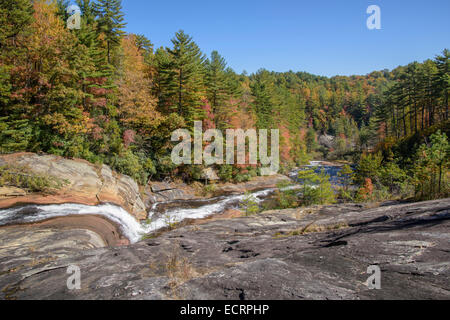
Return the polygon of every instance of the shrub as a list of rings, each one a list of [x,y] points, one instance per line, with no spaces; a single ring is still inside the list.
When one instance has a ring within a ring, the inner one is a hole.
[[[257,214],[261,211],[259,206],[255,198],[251,193],[247,192],[244,198],[240,204],[240,208],[245,211],[245,216],[249,216],[252,215]]]
[[[219,170],[218,175],[222,181],[228,182],[233,180],[233,167],[230,165],[222,165]]]
[[[239,173],[234,177],[234,181],[237,183],[248,182],[251,178],[252,177],[248,174],[245,174]]]
[[[363,185],[366,181],[366,179],[370,179],[372,183],[377,183],[379,180],[379,176],[383,158],[381,153],[374,154],[363,154],[357,167],[356,172],[355,179],[358,184]]]
[[[30,192],[38,192],[51,193],[61,188],[69,182],[55,177],[41,174],[32,173],[30,169],[26,166],[14,165],[5,165],[0,167],[0,186],[11,186],[20,188]]]
[[[349,187],[353,184],[354,176],[355,176],[354,172],[350,166],[348,165],[344,165],[342,168],[342,170],[338,172],[339,181],[343,186],[344,191],[347,192],[348,192]]]
[[[330,176],[325,174],[324,170],[319,174],[315,173],[312,169],[305,170],[299,171],[299,178],[303,183],[303,188],[302,193],[300,199],[303,205],[307,206],[315,204],[328,204],[336,202],[336,197],[330,181]]]

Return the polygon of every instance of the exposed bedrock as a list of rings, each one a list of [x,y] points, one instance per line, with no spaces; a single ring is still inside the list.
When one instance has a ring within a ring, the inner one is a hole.
[[[31,250],[19,233],[12,237],[5,228],[0,234],[0,299],[232,299],[236,300],[261,299],[450,299],[450,199],[435,201],[385,206],[369,209],[350,204],[276,211],[253,216],[230,219],[217,219],[200,224],[188,225],[163,234],[158,237],[127,246],[112,248],[98,248],[91,244],[99,241],[90,232],[84,233],[78,245],[74,247],[70,232],[54,234],[45,230],[38,236],[28,237],[34,246]],[[68,290],[67,285],[67,267],[75,264],[81,269],[81,290]],[[381,290],[370,290],[365,283],[368,278],[367,269],[371,264],[381,267]],[[15,248],[10,241],[18,243]]]
[[[6,188],[0,196],[0,208],[9,207],[21,203],[51,204],[68,203],[76,203],[90,205],[96,205],[100,203],[109,202],[121,206],[138,219],[145,219],[147,215],[145,206],[142,200],[139,188],[136,182],[128,176],[119,174],[112,171],[107,165],[96,166],[86,161],[77,159],[71,160],[52,155],[39,155],[31,153],[17,153],[19,154],[6,155],[0,156],[0,165],[11,164],[25,166],[30,169],[33,173],[52,176],[69,183],[52,195],[32,194],[25,194],[16,189],[7,192]]]

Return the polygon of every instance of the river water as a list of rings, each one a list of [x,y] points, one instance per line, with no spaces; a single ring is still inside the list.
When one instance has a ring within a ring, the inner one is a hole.
[[[91,206],[76,204],[38,205],[33,204],[2,210],[0,210],[0,226],[27,224],[38,222],[60,217],[78,215],[94,215],[101,216],[115,223],[119,226],[124,236],[132,243],[138,242],[145,235],[165,227],[170,223],[180,222],[186,219],[200,219],[213,215],[222,213],[228,209],[237,209],[246,196],[242,194],[238,195],[231,195],[203,200],[178,201],[155,204],[149,212],[149,220],[145,223],[140,223],[124,209],[118,206],[111,204],[103,204],[96,206]],[[338,168],[334,166],[329,166],[323,165],[319,162],[312,162],[309,167],[313,167],[317,173],[323,170],[330,175],[331,182],[336,182],[337,176]],[[260,203],[275,192],[275,189],[266,189],[252,193],[253,198],[256,203]],[[292,172],[290,176],[295,180],[296,172]]]

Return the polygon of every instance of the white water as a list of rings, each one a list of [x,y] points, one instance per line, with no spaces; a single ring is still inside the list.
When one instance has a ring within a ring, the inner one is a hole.
[[[196,208],[179,208],[171,209],[160,217],[156,218],[148,224],[141,224],[125,210],[118,206],[110,204],[104,204],[96,206],[91,206],[76,204],[46,205],[31,205],[3,210],[0,210],[0,226],[18,224],[31,223],[59,217],[75,215],[97,215],[102,216],[116,223],[120,226],[122,233],[133,243],[139,241],[144,235],[167,226],[170,220],[170,223],[179,222],[188,219],[198,219],[207,217],[211,215],[220,213],[230,206],[238,207],[239,203],[245,198],[245,195],[232,195],[220,200],[215,203],[206,205]],[[251,194],[256,202],[261,202],[262,198],[275,191],[273,189],[268,189]],[[151,211],[148,216],[152,218],[154,212]],[[152,211],[156,208],[157,205],[153,205]]]

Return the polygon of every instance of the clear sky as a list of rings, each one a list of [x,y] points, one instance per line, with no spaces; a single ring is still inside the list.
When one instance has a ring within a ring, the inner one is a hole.
[[[170,40],[178,29],[182,29],[191,36],[207,56],[215,49],[227,60],[229,66],[239,73],[245,70],[251,74],[261,68],[276,71],[306,71],[314,74],[330,76],[337,75],[366,74],[374,70],[389,69],[415,61],[422,61],[438,54],[445,48],[450,48],[450,0],[299,0],[122,0],[127,26],[125,31],[145,35],[158,47],[171,45]],[[380,6],[382,30],[367,30],[366,21],[369,16],[366,12],[367,7],[372,4]]]

